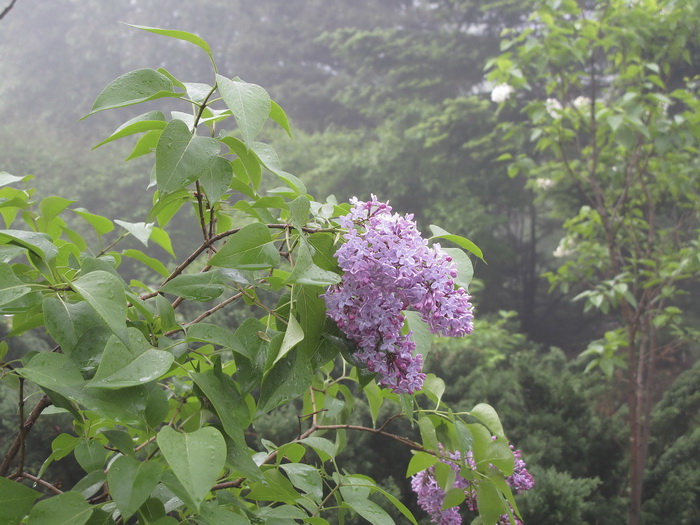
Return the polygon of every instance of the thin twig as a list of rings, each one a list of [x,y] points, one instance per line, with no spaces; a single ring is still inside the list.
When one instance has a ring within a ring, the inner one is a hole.
[[[14,6],[16,2],[16,0],[11,0],[10,4],[0,13],[0,20],[2,20],[9,12]]]
[[[318,431],[329,430],[353,430],[377,434],[399,442],[415,450],[435,455],[435,452],[424,448],[421,444],[404,437],[383,430],[389,422],[401,414],[390,417],[380,428],[373,428],[357,425],[313,425],[306,431],[293,440],[292,442],[298,442]],[[219,483],[213,486],[211,490],[215,491],[230,488],[239,488],[247,478],[242,477],[235,480]],[[261,464],[267,464],[277,457],[278,449],[268,454]]]
[[[26,472],[21,472],[13,478],[25,478],[31,481],[48,489],[57,494],[63,494],[63,491],[62,491],[52,484],[46,481],[36,477]]]
[[[2,464],[0,464],[0,476],[5,476],[9,470],[11,463],[18,453],[27,434],[34,425],[44,409],[52,404],[52,402],[46,394],[41,397],[27,418],[21,426],[19,433],[5,455]]]

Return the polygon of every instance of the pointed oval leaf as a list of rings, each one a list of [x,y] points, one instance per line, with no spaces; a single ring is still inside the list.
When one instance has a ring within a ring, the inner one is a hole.
[[[179,275],[174,278],[161,287],[160,291],[182,297],[186,299],[204,302],[210,301],[216,298],[222,294],[225,287],[220,276],[217,271],[203,272],[205,273]]]
[[[71,284],[72,288],[85,299],[85,300],[107,324],[118,337],[127,344],[129,343],[126,325],[126,315],[127,311],[126,298],[123,286],[115,276],[105,270],[97,270],[82,276]]]
[[[41,496],[41,493],[35,491],[17,482],[12,481],[4,477],[0,477],[0,523],[5,523],[10,524],[19,523],[24,516],[29,513],[35,500]]]
[[[343,504],[354,510],[358,514],[374,525],[395,525],[394,521],[386,511],[382,509],[379,505],[367,499],[358,499],[345,500]]]
[[[173,91],[173,83],[169,78],[153,69],[145,68],[132,71],[120,76],[105,87],[95,101],[91,110],[83,119],[100,111],[137,104],[146,101],[166,97],[178,97],[182,95]]]
[[[107,474],[107,480],[111,494],[124,520],[128,520],[149,497],[160,479],[162,471],[162,467],[153,461],[139,461],[127,456],[120,456],[111,466]]]
[[[226,443],[220,432],[215,427],[206,427],[190,433],[180,433],[167,426],[162,428],[157,437],[157,442],[163,455],[180,483],[198,508],[214,484],[225,463],[226,455]]]
[[[31,232],[20,230],[0,230],[0,244],[10,244],[22,247],[34,253],[44,260],[50,260],[56,257],[58,253],[58,249],[53,243],[51,237],[43,233]]]
[[[462,248],[470,252],[485,262],[482,251],[478,247],[477,245],[468,239],[458,235],[452,234],[441,228],[435,225],[430,225],[430,228],[433,235],[429,239],[444,238],[458,245]]]
[[[245,143],[250,147],[268,118],[271,108],[271,100],[266,90],[258,85],[229,79],[220,75],[216,75],[217,85],[220,93],[226,105],[232,112],[242,134]]]
[[[84,439],[76,446],[74,454],[76,459],[81,467],[87,472],[91,472],[100,469],[101,471],[107,456],[107,452],[103,446],[96,440],[86,440]]]
[[[185,31],[166,29],[130,24],[125,24],[134,28],[169,37],[189,42],[199,47],[205,51],[210,58],[213,58],[209,44],[202,38],[194,34]]]
[[[82,525],[86,523],[90,517],[94,509],[78,492],[69,491],[41,501],[34,506],[29,515],[27,522],[32,525]]]
[[[216,157],[202,175],[200,181],[210,203],[214,203],[219,200],[230,187],[233,177],[233,170],[231,162],[222,157]]]
[[[161,130],[166,127],[165,115],[160,111],[151,111],[135,117],[129,120],[120,126],[107,138],[92,148],[93,150],[105,144],[132,134],[153,130]]]
[[[172,120],[162,132],[156,147],[156,160],[155,165],[156,181],[161,198],[166,195],[186,187],[204,174],[218,154],[220,149],[219,142],[214,139],[193,134],[185,123],[180,120]]]
[[[292,136],[291,128],[286,114],[284,110],[276,102],[271,100],[270,118],[286,131],[290,139]]]
[[[212,258],[209,262],[212,266],[241,269],[263,269],[276,266],[280,260],[280,256],[272,241],[271,233],[265,225],[260,223],[254,223],[244,227],[230,238],[226,244]]]
[[[131,362],[123,368],[111,375],[98,379],[94,379],[87,384],[88,387],[106,389],[120,389],[147,383],[157,379],[168,371],[174,360],[174,356],[170,352],[153,349],[149,349]]]
[[[114,225],[111,220],[99,215],[93,214],[82,208],[71,209],[72,211],[81,217],[91,225],[98,235],[103,235],[114,230]]]
[[[115,220],[114,222],[126,229],[126,230],[146,246],[148,246],[148,241],[151,235],[153,228],[153,224],[149,223],[149,224],[143,223],[145,222],[132,223],[125,221],[119,220]]]

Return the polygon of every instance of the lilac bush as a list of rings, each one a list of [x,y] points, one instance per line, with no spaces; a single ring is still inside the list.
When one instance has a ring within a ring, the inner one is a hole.
[[[421,388],[426,375],[422,373],[422,355],[413,355],[415,347],[410,334],[401,334],[405,319],[403,312],[409,308],[417,311],[432,333],[456,337],[471,333],[473,314],[469,295],[465,289],[454,286],[457,272],[451,258],[441,249],[439,244],[428,245],[428,241],[421,236],[411,215],[392,214],[388,203],[379,202],[374,194],[371,200],[364,202],[353,197],[351,211],[340,219],[341,226],[349,231],[344,236],[346,241],[335,253],[343,273],[342,282],[330,287],[324,295],[327,307],[327,314],[360,349],[354,356],[366,365],[368,370],[377,373],[378,383],[398,393],[412,393]]]

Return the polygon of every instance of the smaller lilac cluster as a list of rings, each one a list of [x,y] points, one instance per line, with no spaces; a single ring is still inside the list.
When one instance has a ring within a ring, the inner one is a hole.
[[[411,482],[412,489],[417,495],[417,501],[419,505],[431,518],[431,522],[440,525],[461,525],[462,521],[459,512],[459,506],[441,510],[445,496],[445,492],[439,485],[435,477],[435,471],[434,466],[413,475]],[[456,475],[453,487],[465,490],[465,502],[469,510],[473,512],[478,511],[477,500],[477,482],[471,482],[460,475],[460,468],[458,464],[461,460],[461,454],[457,451],[446,454],[440,461],[451,466]],[[534,487],[534,479],[527,470],[526,463],[522,460],[520,450],[516,450],[510,445],[515,461],[513,474],[504,479],[514,493],[519,494]],[[514,518],[516,522],[512,523],[507,513],[500,516],[498,525],[523,525],[519,518]],[[465,462],[467,467],[477,470],[471,451],[468,451]],[[444,450],[441,445],[440,452],[445,455]]]
[[[410,308],[415,309],[433,333],[457,337],[471,333],[473,317],[469,294],[462,288],[455,288],[456,269],[451,259],[437,244],[430,246],[417,229],[411,215],[402,216],[392,213],[388,203],[379,202],[374,194],[371,201],[363,202],[353,198],[350,213],[340,218],[340,225],[349,231],[344,237],[346,241],[335,253],[343,273],[342,282],[330,287],[324,295],[328,314],[349,339],[355,342],[360,349],[354,356],[366,365],[368,370],[377,373],[378,383],[398,393],[412,393],[421,388],[425,377],[422,371],[422,355],[413,355],[415,345],[410,338],[411,333],[401,334],[405,318],[402,312]]]

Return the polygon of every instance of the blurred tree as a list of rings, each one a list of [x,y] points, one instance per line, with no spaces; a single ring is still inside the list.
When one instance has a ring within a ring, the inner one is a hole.
[[[550,274],[550,283],[584,301],[584,311],[597,310],[608,317],[603,337],[590,343],[584,355],[590,360],[588,368],[598,367],[610,378],[615,376],[625,397],[629,429],[629,525],[639,525],[645,467],[650,437],[652,408],[675,373],[684,366],[679,350],[699,337],[692,314],[684,313],[686,285],[700,274],[698,224],[700,205],[697,152],[700,145],[700,107],[697,97],[698,68],[694,67],[688,49],[697,49],[700,20],[697,3],[612,1],[604,4],[570,1],[542,1],[526,31],[513,30],[502,46],[506,52],[492,61],[494,80],[509,82],[513,87],[531,89],[533,98],[525,106],[532,125],[513,124],[503,127],[514,139],[535,144],[535,155],[522,154],[511,166],[511,173],[525,172],[545,196],[550,190],[575,196],[569,200],[551,197],[549,208],[564,221],[565,235],[554,254],[563,260],[557,271]],[[694,75],[680,80],[676,70]]]

